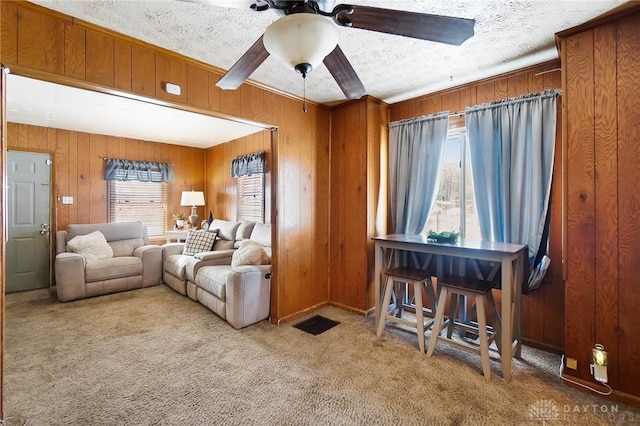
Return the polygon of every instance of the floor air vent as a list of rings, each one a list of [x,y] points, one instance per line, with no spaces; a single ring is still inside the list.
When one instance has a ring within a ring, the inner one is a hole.
[[[298,323],[292,326],[313,335],[317,335],[322,333],[341,323],[318,315],[312,317]]]

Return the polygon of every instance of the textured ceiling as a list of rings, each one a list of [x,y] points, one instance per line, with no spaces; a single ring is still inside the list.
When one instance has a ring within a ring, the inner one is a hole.
[[[621,0],[564,1],[560,0],[403,0],[348,0],[346,3],[476,19],[475,35],[461,46],[453,46],[363,30],[339,27],[340,46],[362,81],[369,95],[389,103],[393,103],[557,58],[553,33],[578,25],[625,2]],[[163,0],[138,1],[124,0],[31,0],[38,4],[171,50],[226,70],[261,36],[270,23],[279,18],[273,11],[260,12],[179,1]],[[249,78],[298,97],[303,95],[303,81],[300,75],[273,57],[269,57]],[[306,97],[323,104],[332,104],[346,99],[325,67],[321,65],[307,77]]]

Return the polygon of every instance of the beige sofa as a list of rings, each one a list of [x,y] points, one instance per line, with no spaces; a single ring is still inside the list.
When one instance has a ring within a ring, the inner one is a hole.
[[[163,282],[182,295],[187,295],[187,282],[195,282],[195,277],[200,267],[207,265],[230,265],[236,240],[241,240],[249,237],[255,222],[235,222],[215,219],[210,226],[210,230],[217,230],[218,236],[211,251],[199,253],[193,256],[183,254],[185,242],[175,243],[168,243],[163,245]]]
[[[148,245],[148,235],[146,227],[140,222],[128,222],[124,223],[78,224],[69,225],[66,230],[58,231],[56,235],[56,255],[54,264],[56,285],[58,299],[64,302],[121,291],[157,285],[162,282],[162,247],[157,245]],[[69,242],[76,236],[86,236],[99,230],[113,253],[96,260],[86,254],[80,254],[71,250]]]
[[[192,256],[182,254],[184,243],[170,243],[163,245],[163,282],[176,291],[204,305],[234,327],[239,329],[268,318],[270,306],[270,288],[271,264],[231,266],[234,252],[247,240],[259,243],[270,259],[271,253],[271,225],[251,222],[234,222],[215,219],[210,226],[210,230],[218,230],[218,237],[211,251],[199,253]]]

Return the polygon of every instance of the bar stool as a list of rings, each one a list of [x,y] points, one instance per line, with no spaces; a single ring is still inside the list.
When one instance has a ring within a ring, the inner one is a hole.
[[[431,280],[431,276],[428,271],[419,269],[403,267],[399,267],[384,271],[385,278],[385,289],[383,303],[381,308],[379,321],[377,325],[377,337],[381,336],[387,320],[410,327],[416,327],[419,349],[424,354],[425,348],[425,331],[423,306],[422,297],[422,289],[424,284],[428,299],[436,301]],[[415,301],[415,322],[402,318],[403,303],[400,295],[396,295],[396,302],[397,314],[390,313],[389,309],[391,302],[391,298],[396,283],[404,283],[406,286],[413,285]]]
[[[495,340],[500,352],[500,337],[501,322],[492,293],[492,288],[488,282],[455,276],[448,276],[438,280],[439,299],[437,304],[435,321],[433,326],[428,348],[427,356],[432,356],[437,342],[441,342],[469,352],[479,354],[481,358],[483,373],[486,378],[491,378],[490,359],[488,349],[490,344]],[[472,311],[476,310],[477,315],[477,327],[470,323],[463,323],[455,320],[459,296],[466,296],[475,302]],[[453,340],[452,337],[454,328],[477,333],[479,337],[480,348],[460,341]],[[447,294],[451,296],[448,322],[444,320]],[[488,319],[492,329],[488,332],[487,325],[487,317],[485,311],[485,300],[492,316]],[[440,332],[447,327],[447,336],[440,336]]]

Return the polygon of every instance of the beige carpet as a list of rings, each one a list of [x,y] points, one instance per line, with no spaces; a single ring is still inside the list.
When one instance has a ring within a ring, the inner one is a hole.
[[[508,384],[500,377],[498,361],[491,362],[495,376],[489,381],[482,376],[479,358],[439,345],[432,359],[418,352],[415,337],[400,330],[387,331],[381,339],[375,337],[372,320],[329,307],[316,312],[342,323],[316,337],[288,325],[276,326],[265,321],[237,331],[207,309],[164,286],[160,286],[63,304],[45,291],[11,294],[6,298],[5,409],[8,424],[49,425],[453,425],[544,424],[622,424],[621,415],[640,421],[640,411],[580,392],[561,384],[556,374],[560,357],[524,347],[523,360],[516,361],[513,380]],[[618,412],[615,418],[602,413],[614,405]]]

